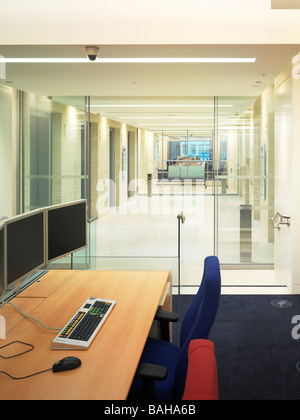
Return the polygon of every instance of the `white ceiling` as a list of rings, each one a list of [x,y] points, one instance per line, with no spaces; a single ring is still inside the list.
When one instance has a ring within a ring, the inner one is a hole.
[[[207,97],[210,104],[213,96],[230,97],[241,97],[230,102],[235,106],[230,108],[230,116],[242,113],[253,99],[258,96],[291,61],[300,50],[300,10],[271,10],[271,0],[167,0],[85,0],[73,0],[71,8],[69,0],[53,0],[49,3],[35,0],[2,0],[0,19],[0,55],[7,57],[85,57],[85,45],[96,45],[100,47],[100,55],[104,57],[256,57],[256,62],[248,64],[130,64],[6,64],[6,80],[0,81],[3,85],[10,81],[15,88],[47,96],[73,96],[76,102],[78,96],[91,96],[92,103],[123,104],[135,103],[152,104],[195,104]],[[167,108],[93,108],[96,112],[124,122],[123,116],[172,117],[169,122],[165,119],[127,119],[133,125],[155,123],[171,123],[175,117],[196,117],[212,110],[173,107]],[[175,122],[191,124],[193,119],[187,120],[180,118]]]
[[[43,95],[138,96],[199,96],[230,95],[255,96],[272,83],[274,79],[290,62],[300,49],[300,45],[159,45],[145,46],[133,45],[123,46],[100,46],[100,57],[107,57],[256,57],[256,63],[225,63],[135,64],[102,64],[96,63],[74,64],[6,64],[6,79],[12,81],[14,87]],[[2,46],[0,48],[0,55],[7,57],[85,57],[85,46]]]
[[[1,81],[4,85],[8,81],[13,82],[9,85],[18,89],[45,96],[59,97],[63,101],[62,96],[74,97],[74,101],[68,97],[68,103],[79,104],[78,97],[91,96],[91,104],[124,105],[140,104],[147,105],[168,104],[173,106],[167,107],[103,107],[97,108],[92,107],[92,111],[116,120],[126,122],[130,125],[151,129],[160,128],[171,128],[170,124],[176,123],[176,128],[201,128],[204,122],[202,117],[198,120],[194,117],[212,116],[213,107],[185,107],[190,104],[213,104],[213,96],[219,96],[234,106],[226,110],[228,117],[239,117],[262,91],[272,83],[277,75],[288,65],[300,49],[300,45],[288,45],[153,45],[149,46],[131,45],[100,46],[100,57],[253,57],[257,58],[255,63],[175,64],[102,64],[97,63],[75,64],[6,64],[6,80]],[[8,57],[85,57],[85,46],[79,46],[0,46],[0,55]],[[182,108],[173,105],[185,104]]]
[[[38,43],[42,45],[67,44],[79,45],[98,44],[103,45],[158,44],[261,44],[300,43],[299,10],[275,10],[271,8],[271,0],[131,0],[53,0],[49,1],[31,0],[1,0],[0,27],[0,39],[2,44],[26,45],[34,45]]]

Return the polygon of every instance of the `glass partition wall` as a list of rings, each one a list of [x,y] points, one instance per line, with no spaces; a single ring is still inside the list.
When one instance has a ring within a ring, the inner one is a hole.
[[[20,167],[21,207],[19,212],[25,212],[53,204],[58,204],[79,199],[86,198],[86,183],[88,178],[86,160],[86,131],[85,98],[79,98],[73,99],[75,106],[67,103],[67,97],[64,102],[57,102],[52,98],[38,96],[24,92],[22,92],[22,131],[20,145]]]
[[[205,256],[213,254],[218,256],[223,269],[273,269],[274,259],[274,230],[271,225],[271,218],[274,214],[274,114],[273,89],[271,85],[259,98],[251,97],[229,97],[207,98],[203,100],[197,123],[190,124],[186,122],[187,129],[169,129],[165,127],[155,131],[156,139],[156,163],[152,185],[152,191],[165,205],[161,207],[166,211],[166,202],[173,214],[182,215],[178,228],[178,253],[180,262],[178,272],[178,280],[185,291],[200,283]]]
[[[217,239],[218,255],[222,264],[244,266],[252,268],[256,265],[260,268],[272,267],[274,260],[274,230],[271,226],[271,218],[274,214],[274,113],[273,88],[269,87],[259,98],[218,98],[218,152],[219,156],[218,171],[218,183],[224,187],[218,190],[217,205],[218,212]],[[236,114],[230,118],[223,118],[220,112],[222,104],[231,104]]]
[[[25,92],[20,92],[20,123],[18,149],[20,173],[19,182],[19,192],[20,196],[18,213],[22,213],[46,206],[64,203],[84,198],[89,198],[90,180],[88,171],[89,161],[88,123],[86,108],[86,98],[82,97],[70,98],[39,96]],[[71,257],[66,257],[52,264],[50,268],[70,268]],[[80,267],[87,268],[87,249],[77,253],[82,256]]]
[[[223,267],[236,268],[273,266],[274,232],[270,225],[270,218],[274,212],[274,129],[273,88],[269,87],[259,98],[237,97],[202,98],[190,108],[185,107],[184,113],[172,115],[160,125],[130,125],[98,110],[93,103],[93,98],[81,97],[40,97],[25,93],[21,94],[20,157],[20,212],[83,198],[88,199],[89,223],[89,248],[74,256],[74,267],[96,269],[140,269],[171,270],[174,292],[199,286],[202,275],[204,257],[217,254]]]

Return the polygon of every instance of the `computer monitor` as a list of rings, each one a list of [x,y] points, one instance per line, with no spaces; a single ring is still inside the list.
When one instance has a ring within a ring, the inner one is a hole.
[[[47,259],[49,263],[59,258],[73,253],[87,247],[87,200],[80,200],[46,208],[47,218]]]
[[[5,281],[5,237],[4,232],[5,228],[5,224],[1,224],[3,225],[0,225],[0,297],[3,292],[4,291],[6,282]]]
[[[43,209],[38,211],[34,211],[17,216],[7,220],[6,223],[6,288],[11,289],[13,284],[22,281],[34,271],[44,266],[46,262],[45,257],[45,213]]]

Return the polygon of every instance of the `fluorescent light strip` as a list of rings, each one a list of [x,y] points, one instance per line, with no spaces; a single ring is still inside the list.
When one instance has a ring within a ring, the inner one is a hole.
[[[189,118],[196,119],[214,119],[214,117],[212,116],[174,116],[176,115],[168,116],[134,116],[130,115],[132,116],[119,116],[116,118],[123,119],[191,119]],[[229,112],[218,112],[219,117],[221,114],[222,116],[218,118],[222,118],[227,120],[231,118],[230,117],[226,116],[226,117],[223,115],[229,115]],[[233,117],[234,122],[237,118],[238,117]]]
[[[197,123],[199,124],[191,123],[140,123],[137,125],[142,126],[187,126],[185,125],[194,126],[210,126],[214,124],[212,123]],[[231,124],[235,122],[236,121],[228,121],[228,124]],[[223,121],[222,124],[226,123],[226,121]],[[226,126],[226,125],[227,124],[223,125]]]
[[[256,58],[162,58],[157,58],[100,58],[96,61],[104,63],[252,63],[256,61]]]
[[[93,104],[95,105],[90,105],[90,107],[103,107],[107,108],[112,107],[136,107],[140,108],[161,107],[181,107],[179,108],[186,107],[214,107],[214,105],[212,104],[206,104],[208,105],[200,104],[180,104],[182,105],[176,104],[172,104],[166,105],[168,104],[118,104],[96,104],[98,105]],[[228,105],[218,105],[218,107],[232,107],[234,106],[230,104]]]
[[[168,126],[188,126],[186,125],[191,126],[206,126],[211,124],[196,124],[192,123],[194,124],[178,123],[179,124],[175,123],[171,123],[173,124],[137,124],[140,126],[165,126],[163,127]]]
[[[164,124],[160,124],[156,123],[150,124],[146,123],[146,124],[145,124],[142,123],[137,125],[142,127],[146,126],[148,126],[152,127],[156,126],[163,127],[172,126],[170,127],[185,126],[198,126],[213,127],[213,124],[207,123],[208,124],[196,123],[198,124],[193,123],[189,124],[191,123],[173,123],[167,124],[169,123]],[[230,125],[224,125],[224,122],[221,127],[221,125],[219,125],[219,128],[231,128],[236,127],[237,129],[237,125],[232,126]],[[242,129],[245,128],[255,128],[252,126],[244,126],[240,128]]]
[[[137,116],[130,116],[120,117],[120,116],[117,118],[122,119],[132,119],[136,120],[141,119],[155,119],[153,120],[162,119],[197,119],[195,120],[202,119],[213,119],[216,117],[210,116],[156,116],[158,117],[152,116],[143,116],[145,117]],[[236,121],[237,119],[238,118],[219,117],[219,119],[222,119],[228,121]]]
[[[117,117],[120,119],[159,119],[214,119],[214,117],[212,116],[205,116],[207,117],[201,116],[200,117],[194,116],[187,116],[183,117],[173,116],[159,117],[161,116],[155,117],[156,116],[151,116],[139,117],[141,116],[136,117],[132,116],[127,116],[129,117]]]
[[[91,61],[87,58],[10,58],[0,57],[0,63],[100,63],[98,64],[113,63],[111,64],[118,63],[254,63],[256,60],[256,58],[159,58],[99,58],[95,61]]]
[[[21,63],[21,64],[25,63],[38,64],[59,63],[86,63],[93,62],[85,58],[12,58],[0,57],[0,63],[12,63],[16,64]]]
[[[219,125],[218,130],[227,131],[229,130],[232,131],[240,132],[244,130],[251,131],[251,132],[255,130],[254,129],[253,127],[245,127],[242,129],[241,129],[236,126],[220,126]],[[147,128],[147,130],[159,131],[163,130],[170,131],[187,131],[195,130],[189,128],[192,125],[196,125],[194,124],[190,124],[187,126],[186,124],[185,127],[187,127],[187,128],[180,130],[176,130],[176,127],[174,130],[171,128],[163,126],[161,127],[156,127],[150,128],[152,127]],[[208,126],[207,128],[205,128],[201,131],[206,131],[210,129]],[[211,130],[213,130],[213,127],[211,127]],[[144,127],[140,127],[138,128],[142,128]]]
[[[175,130],[169,129],[168,128],[168,132],[177,133],[186,133],[186,131],[189,131],[190,135],[192,133],[211,133],[211,130],[207,129],[203,129],[195,130],[196,129],[188,130],[180,129],[182,130],[177,129],[179,130],[173,129]],[[154,129],[154,131],[158,131],[156,132],[162,131],[158,129]]]

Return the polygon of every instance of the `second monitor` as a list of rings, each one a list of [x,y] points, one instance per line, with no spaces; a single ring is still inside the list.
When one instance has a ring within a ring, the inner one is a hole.
[[[51,206],[47,211],[47,238],[48,236],[47,250],[48,262],[50,262],[65,255],[68,255],[87,246],[87,204],[86,200],[79,200],[79,201],[57,206]]]

